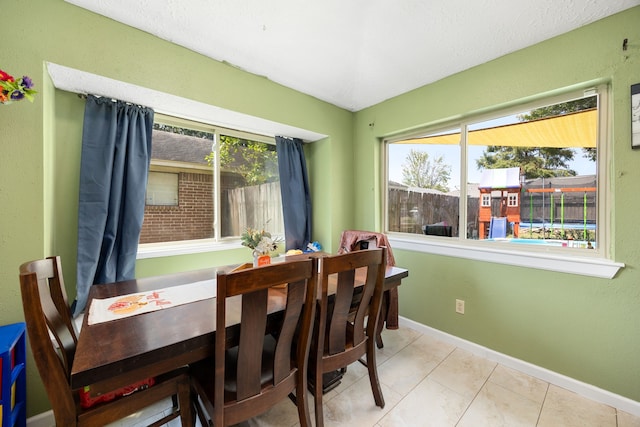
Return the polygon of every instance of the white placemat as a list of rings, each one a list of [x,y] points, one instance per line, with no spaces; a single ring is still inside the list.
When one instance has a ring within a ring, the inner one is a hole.
[[[211,279],[147,292],[125,295],[103,299],[93,299],[89,311],[88,324],[90,325],[128,317],[161,309],[169,308],[184,304],[216,297],[216,279]]]

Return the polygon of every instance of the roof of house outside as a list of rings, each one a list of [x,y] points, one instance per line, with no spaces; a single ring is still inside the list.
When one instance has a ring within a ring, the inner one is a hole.
[[[501,168],[484,170],[480,179],[479,188],[492,188],[496,189],[501,188],[520,188],[520,168],[516,167],[511,168]]]
[[[153,130],[152,139],[152,159],[175,161],[207,165],[207,160],[204,158],[211,153],[213,141],[196,137],[165,132],[163,131]]]

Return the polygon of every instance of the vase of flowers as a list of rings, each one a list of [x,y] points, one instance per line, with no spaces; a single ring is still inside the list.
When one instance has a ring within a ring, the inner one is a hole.
[[[264,230],[257,230],[248,228],[241,236],[242,245],[252,249],[254,260],[254,267],[270,264],[271,261],[270,252],[276,250],[281,239],[272,237],[271,233]]]
[[[37,92],[33,88],[33,82],[28,76],[24,76],[16,80],[13,76],[0,69],[0,104],[11,104],[12,102],[19,101],[23,99],[26,99],[33,103],[34,96]]]

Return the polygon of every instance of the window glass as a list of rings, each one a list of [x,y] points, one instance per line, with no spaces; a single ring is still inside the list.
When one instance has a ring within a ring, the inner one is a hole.
[[[452,225],[452,237],[494,243],[516,243],[548,247],[592,249],[598,246],[598,181],[598,162],[599,116],[598,93],[592,90],[587,96],[577,95],[546,104],[540,103],[501,115],[459,123],[459,130],[441,133],[423,133],[387,141],[387,164],[388,176],[386,214],[388,231],[419,234],[444,234],[426,233],[427,225]],[[458,207],[460,199],[466,200],[466,205]]]
[[[387,200],[387,225],[389,231],[419,234],[436,233],[441,237],[442,227],[452,227],[452,235],[456,237],[458,232],[460,171],[460,132],[458,128],[434,133],[429,133],[406,139],[388,145],[388,168],[389,172]],[[424,227],[428,225],[438,227]]]
[[[280,187],[277,160],[275,145],[227,135],[220,135],[220,199],[221,237],[228,237],[239,236],[247,227],[268,229],[269,233],[282,235],[284,231]]]
[[[272,138],[228,130],[221,130],[208,125],[164,116],[157,114],[152,137],[152,155],[148,182],[144,221],[140,238],[140,244],[149,243],[210,239],[215,240],[238,237],[247,227],[268,229],[272,234],[282,235],[284,231],[275,142]]]
[[[597,96],[590,97],[524,110],[518,113],[468,125],[467,144],[469,152],[468,179],[481,195],[491,194],[491,205],[479,207],[477,224],[468,224],[479,233],[471,238],[492,240],[506,238],[515,243],[538,244],[569,247],[590,248],[596,244],[597,156]],[[467,196],[467,208],[470,213],[477,208],[472,193]]]

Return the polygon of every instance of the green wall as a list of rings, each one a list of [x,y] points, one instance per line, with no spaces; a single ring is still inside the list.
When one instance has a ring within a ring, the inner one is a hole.
[[[640,82],[640,7],[454,76],[354,114],[166,42],[59,0],[31,0],[27,11],[23,0],[3,0],[3,16],[15,16],[0,27],[0,39],[4,41],[0,68],[14,74],[31,76],[39,92],[34,103],[22,102],[0,108],[0,325],[23,320],[17,273],[20,263],[54,254],[62,255],[69,296],[75,295],[77,199],[83,102],[78,96],[54,89],[46,71],[46,61],[328,135],[325,139],[306,146],[314,212],[313,237],[334,252],[343,228],[378,228],[380,222],[380,137],[390,133],[591,80],[610,80],[613,87],[613,188],[616,260],[628,264],[618,277],[609,281],[396,250],[397,263],[410,269],[410,276],[401,289],[401,314],[411,319],[636,400],[640,400],[639,283],[637,269],[640,253],[635,244],[640,238],[634,215],[640,206],[631,195],[640,181],[640,168],[634,167],[640,155],[629,148],[629,84]],[[245,261],[248,257],[246,251],[237,250],[142,260],[137,265],[138,277]],[[28,415],[33,416],[50,408],[32,358],[28,361]],[[453,299],[466,299],[466,315],[453,316]],[[629,38],[630,50],[621,52],[622,39]]]
[[[19,0],[2,0],[2,16],[9,17],[0,28],[0,38],[3,42],[0,68],[15,75],[30,75],[38,92],[34,104],[24,101],[0,108],[0,325],[24,320],[18,278],[18,268],[23,262],[56,254],[62,255],[67,290],[71,298],[75,295],[75,271],[77,227],[77,196],[84,101],[73,94],[55,89],[47,73],[45,63],[49,62],[145,87],[330,136],[305,147],[308,156],[311,189],[314,194],[314,238],[327,247],[337,246],[339,231],[353,222],[349,203],[353,188],[345,188],[340,193],[330,194],[329,189],[351,180],[351,170],[343,166],[352,158],[353,113],[349,112],[259,77],[218,62],[59,0],[37,0],[26,3]],[[138,277],[246,261],[251,257],[246,250],[236,249],[201,254],[140,260],[137,265]],[[39,414],[51,408],[31,356],[28,362],[28,416]]]
[[[613,280],[608,280],[394,249],[397,264],[410,269],[410,275],[400,288],[400,311],[403,316],[481,345],[638,401],[640,396],[640,237],[637,214],[640,204],[636,188],[640,178],[640,152],[630,149],[630,85],[640,81],[640,6],[620,14],[449,77],[356,113],[355,130],[355,156],[360,159],[355,170],[355,215],[359,229],[379,228],[380,218],[372,213],[381,211],[378,186],[382,179],[378,168],[372,168],[380,155],[382,137],[439,121],[472,114],[585,83],[610,82],[612,90],[612,148],[610,185],[612,204],[612,249],[616,260],[627,265]],[[466,300],[466,312],[463,316],[455,314],[455,298]],[[622,42],[627,37],[630,44],[628,51],[622,51]]]

